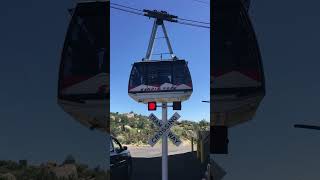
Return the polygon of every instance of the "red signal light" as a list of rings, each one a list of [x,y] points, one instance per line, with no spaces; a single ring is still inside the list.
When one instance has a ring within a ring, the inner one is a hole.
[[[151,111],[155,111],[157,107],[157,106],[156,102],[148,102],[148,110]]]

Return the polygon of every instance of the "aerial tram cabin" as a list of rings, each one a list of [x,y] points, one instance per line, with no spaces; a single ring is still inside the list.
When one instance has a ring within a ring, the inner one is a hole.
[[[250,8],[251,0],[241,0],[241,2],[246,11],[248,12],[249,8]]]
[[[106,1],[94,2],[86,1],[88,2],[79,2],[71,12],[72,16],[67,32],[61,57],[58,85],[58,103],[62,108],[66,112],[78,121],[88,127],[99,129],[106,132],[108,129],[109,104],[107,102],[109,95],[109,64],[106,59],[110,56],[107,53],[107,33],[109,36],[109,27],[107,30],[107,12],[110,3]]]
[[[241,1],[237,0],[217,0],[214,5],[213,44],[213,62],[211,70],[211,99],[211,109],[212,125],[222,125],[230,127],[251,120],[255,114],[260,103],[265,95],[265,84],[262,60],[260,50],[253,27],[249,18],[247,9]]]
[[[131,98],[138,102],[145,103],[154,101],[157,102],[174,102],[179,101],[181,102],[187,100],[191,96],[192,92],[192,82],[189,70],[187,64],[186,60],[162,60],[160,61],[145,61],[137,62],[133,64],[130,76],[128,91]]]
[[[178,59],[174,54],[163,22],[164,20],[174,22],[177,17],[162,11],[162,12],[145,10],[146,14],[144,15],[155,18],[147,52],[145,58],[141,61],[135,62],[132,66],[128,86],[128,93],[131,98],[140,103],[156,102],[160,103],[175,102],[181,102],[189,99],[193,90],[192,81],[187,61],[182,59]],[[171,58],[164,60],[157,60],[151,59],[152,50],[158,26],[162,26],[162,27]]]

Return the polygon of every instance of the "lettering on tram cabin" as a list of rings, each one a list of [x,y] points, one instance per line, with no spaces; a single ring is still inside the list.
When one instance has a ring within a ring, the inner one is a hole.
[[[173,86],[169,87],[153,87],[149,88],[151,87],[145,88],[141,88],[140,91],[167,91],[165,90],[169,91],[172,90],[176,90],[177,87],[176,86]]]

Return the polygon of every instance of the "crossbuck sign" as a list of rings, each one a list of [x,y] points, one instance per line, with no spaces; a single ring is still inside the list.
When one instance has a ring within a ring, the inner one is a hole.
[[[152,113],[149,116],[149,120],[151,120],[159,129],[154,135],[152,138],[150,138],[148,142],[152,147],[158,142],[161,137],[167,134],[171,141],[177,146],[178,146],[181,144],[181,140],[172,132],[171,132],[170,128],[174,125],[175,121],[177,121],[180,117],[180,115],[176,112],[165,124],[160,120]]]

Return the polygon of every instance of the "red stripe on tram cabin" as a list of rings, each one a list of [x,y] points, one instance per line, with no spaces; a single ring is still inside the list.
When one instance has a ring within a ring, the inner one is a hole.
[[[62,89],[67,88],[71,86],[86,80],[90,79],[93,76],[70,76],[68,77],[64,77],[61,82],[61,87]]]
[[[254,80],[258,81],[262,81],[262,79],[261,72],[254,70],[237,70],[221,71],[217,71],[217,70],[213,72],[214,76],[218,77],[234,71],[234,72],[238,72]]]

